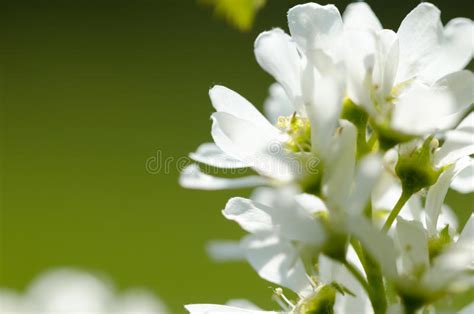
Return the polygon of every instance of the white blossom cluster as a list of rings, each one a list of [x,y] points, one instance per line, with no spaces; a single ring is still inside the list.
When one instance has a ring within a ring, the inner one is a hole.
[[[474,114],[472,108],[474,93],[474,77],[471,71],[463,70],[472,59],[474,51],[474,23],[468,18],[455,18],[443,26],[438,8],[431,3],[421,3],[404,18],[396,32],[383,27],[366,2],[349,4],[342,15],[334,5],[305,4],[292,7],[288,13],[289,34],[278,28],[261,33],[255,41],[255,57],[260,66],[276,80],[265,103],[266,117],[242,96],[224,86],[215,86],[210,91],[211,102],[216,111],[212,115],[212,143],[203,144],[189,156],[197,162],[183,171],[180,180],[184,187],[210,190],[246,187],[256,187],[250,199],[237,197],[229,200],[223,211],[225,217],[238,223],[249,234],[237,242],[215,242],[210,247],[211,255],[220,259],[245,258],[262,278],[277,285],[273,297],[280,309],[275,311],[265,311],[246,301],[234,301],[227,305],[195,304],[185,306],[190,313],[407,313],[474,313],[474,217],[471,204],[462,209],[471,213],[467,223],[458,219],[443,201],[450,188],[466,194],[474,191]],[[248,168],[248,176],[218,177],[202,172],[200,165],[226,169]]]
[[[164,314],[169,313],[164,304],[150,292],[142,289],[131,289],[119,294],[109,281],[89,273],[73,269],[63,268],[49,271],[42,274],[31,283],[23,294],[12,290],[0,289],[0,314],[7,314]]]

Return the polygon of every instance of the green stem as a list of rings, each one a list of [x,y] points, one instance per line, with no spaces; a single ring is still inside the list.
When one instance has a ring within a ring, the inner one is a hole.
[[[387,303],[386,292],[380,267],[363,249],[359,241],[352,239],[351,242],[352,245],[361,262],[367,276],[367,280],[369,288],[367,292],[373,308],[375,314],[385,314],[387,307]]]
[[[368,140],[367,145],[370,151],[371,150],[372,150],[378,138],[378,137],[376,132],[373,132],[370,136]]]
[[[346,260],[345,262],[344,260],[344,264],[346,267],[351,273],[358,281],[369,295],[370,293],[370,288],[365,278],[357,268],[351,263]]]
[[[405,189],[403,189],[403,191],[398,201],[395,206],[390,213],[382,229],[384,232],[388,232],[388,231],[403,207],[409,199],[413,193],[409,192]]]
[[[386,290],[384,284],[382,273],[381,269],[378,263],[371,257],[367,254],[364,254],[365,258],[366,266],[366,271],[368,282],[371,288],[370,290],[369,297],[375,314],[386,314],[387,308],[387,303]]]

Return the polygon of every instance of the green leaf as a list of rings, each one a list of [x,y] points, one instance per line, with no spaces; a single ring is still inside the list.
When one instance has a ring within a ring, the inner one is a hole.
[[[256,14],[265,4],[266,0],[198,0],[199,3],[206,5],[210,5],[214,7],[215,14],[227,20],[231,24],[241,31],[249,31],[253,24]]]

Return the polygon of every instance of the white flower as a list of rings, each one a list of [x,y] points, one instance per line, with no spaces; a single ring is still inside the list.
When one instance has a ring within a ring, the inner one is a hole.
[[[470,71],[460,71],[471,61],[473,48],[472,42],[473,24],[471,20],[460,18],[452,20],[443,28],[440,19],[440,12],[433,4],[421,3],[403,20],[397,33],[383,29],[380,23],[366,3],[356,3],[349,5],[342,18],[334,5],[323,6],[313,3],[296,6],[289,11],[288,20],[291,34],[300,49],[318,70],[329,76],[332,72],[326,69],[328,63],[344,64],[347,81],[347,93],[351,100],[365,108],[381,128],[391,128],[409,134],[422,134],[451,125],[473,100],[474,77]]]
[[[0,303],[2,314],[25,313],[91,313],[104,314],[108,313],[139,314],[160,314],[168,312],[165,306],[152,293],[139,289],[134,289],[120,294],[116,294],[111,284],[88,273],[70,269],[57,269],[43,274],[32,282],[23,296],[19,294],[9,290],[0,291]]]
[[[306,168],[317,167],[318,162],[333,159],[328,153],[328,148],[332,144],[342,107],[343,91],[343,78],[338,76],[323,77],[317,70],[307,66],[308,62],[298,51],[292,39],[280,29],[274,29],[259,35],[255,42],[255,55],[258,62],[265,70],[274,76],[278,83],[270,88],[271,95],[265,105],[271,121],[277,120],[277,126],[273,125],[245,99],[236,93],[222,86],[215,86],[210,91],[210,97],[213,105],[217,112],[212,115],[213,124],[211,132],[215,145],[206,144],[189,156],[193,159],[204,164],[220,168],[235,168],[250,167],[269,180],[267,182],[287,183],[302,180],[310,171]],[[196,180],[196,167],[191,171],[184,171],[180,181],[183,186],[210,189],[212,185]],[[251,186],[259,184],[252,180],[247,182]],[[295,113],[292,117],[284,118],[287,113]],[[227,180],[230,187],[235,185],[232,180]],[[282,116],[281,120],[276,119],[276,115]],[[218,186],[225,181],[219,181]],[[193,174],[189,180],[189,173]]]
[[[321,224],[314,215],[315,212],[325,210],[324,203],[314,196],[306,195],[294,197],[291,191],[275,191],[267,189],[261,189],[257,194],[271,194],[271,207],[249,199],[237,198],[230,199],[222,213],[227,219],[236,221],[243,229],[250,233],[241,242],[242,249],[248,261],[256,270],[262,278],[292,290],[301,295],[306,295],[312,291],[311,283],[308,277],[302,257],[321,246],[325,239],[325,233]]]
[[[440,148],[430,147],[432,151],[430,163],[422,166],[418,160],[414,160],[415,166],[427,167],[441,172],[437,178],[435,183],[427,188],[426,202],[422,212],[420,205],[420,195],[413,195],[408,202],[402,209],[401,213],[402,217],[415,219],[421,222],[429,231],[432,235],[445,226],[437,221],[444,207],[444,199],[450,187],[465,192],[474,192],[474,174],[472,170],[474,162],[470,155],[474,153],[474,113],[471,113],[462,121],[456,129],[447,131],[443,136],[444,142]],[[399,156],[409,156],[419,149],[419,145],[416,141],[400,145],[398,152],[392,150],[386,153],[386,169],[372,195],[373,208],[388,210],[392,209],[402,194],[402,188],[395,174],[395,169]],[[440,220],[450,223],[452,228],[456,223],[449,216],[449,209],[444,209],[445,213]]]
[[[214,108],[212,132],[214,143],[201,145],[191,157],[201,164],[224,169],[252,168],[258,175],[228,179],[213,177],[202,172],[196,164],[183,171],[181,182],[184,186],[210,189],[266,185],[272,188],[258,188],[251,199],[232,198],[223,212],[226,218],[235,221],[250,234],[238,242],[213,242],[208,248],[215,258],[222,260],[246,258],[262,278],[295,292],[298,297],[296,304],[288,300],[279,289],[275,291],[283,311],[298,314],[314,311],[321,302],[339,313],[388,313],[415,312],[448,294],[464,291],[472,285],[472,218],[459,236],[457,219],[444,202],[449,187],[465,193],[474,192],[474,112],[460,122],[474,101],[474,77],[472,72],[463,69],[473,57],[473,22],[468,19],[454,19],[443,28],[438,8],[428,3],[421,3],[403,20],[397,32],[385,29],[367,4],[355,3],[348,6],[342,17],[335,6],[310,3],[293,7],[288,13],[289,35],[280,29],[263,32],[255,42],[255,56],[260,66],[276,79],[264,106],[269,121],[239,94],[218,85],[209,91]],[[239,305],[191,305],[186,308],[194,313],[233,312],[266,313],[244,302]],[[314,172],[301,168],[311,160],[318,160]],[[386,210],[389,214],[382,228],[379,224]],[[396,294],[397,300],[387,295]]]
[[[401,250],[401,256],[404,263],[400,270],[401,277],[398,281],[399,288],[407,290],[406,294],[413,293],[418,293],[428,298],[439,295],[439,293],[458,292],[472,287],[472,275],[470,273],[474,267],[474,217],[472,214],[470,218],[456,241],[452,244],[443,249],[439,255],[429,256],[433,253],[428,250],[428,233],[419,222],[411,221],[406,221],[400,218],[397,227],[397,237]]]

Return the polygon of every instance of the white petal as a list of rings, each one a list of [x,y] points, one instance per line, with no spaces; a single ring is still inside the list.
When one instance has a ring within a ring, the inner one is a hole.
[[[423,227],[420,222],[414,221],[408,221],[398,217],[396,227],[398,243],[402,253],[403,258],[404,270],[406,273],[410,274],[420,268],[425,269],[429,267],[429,256],[427,242],[427,236]]]
[[[470,113],[459,125],[455,130],[446,131],[445,137],[445,141],[440,149],[435,153],[434,160],[438,167],[441,166],[448,165],[455,162],[462,157],[474,154],[474,113]]]
[[[189,155],[191,159],[204,164],[219,168],[228,168],[228,169],[249,167],[248,165],[224,153],[218,146],[213,143],[205,143],[200,145],[197,150]]]
[[[303,264],[296,251],[290,243],[284,241],[278,237],[274,236],[263,237],[249,236],[243,240],[243,246],[246,252],[247,258],[252,266],[262,278],[274,283],[290,289],[300,294],[305,294],[311,291],[311,287]]]
[[[454,179],[451,184],[451,188],[461,193],[469,193],[474,192],[474,159],[471,159],[470,165],[468,166],[459,173]]]
[[[251,302],[245,299],[232,299],[228,301],[227,300],[226,305],[240,308],[250,310],[256,310],[258,311],[262,309],[260,308]]]
[[[300,241],[315,245],[321,245],[325,238],[323,228],[317,220],[315,220],[311,213],[300,207],[294,200],[294,196],[282,190],[275,192],[275,206],[271,207],[243,198],[234,198],[229,201],[223,213],[226,218],[237,221],[241,226],[245,230],[252,233],[276,230],[283,237],[288,240]]]
[[[336,282],[344,286],[357,296],[354,297],[348,294],[343,296],[339,294],[336,297],[336,303],[334,306],[335,313],[371,313],[368,311],[371,307],[370,302],[365,291],[360,284],[346,268],[339,263],[323,255],[320,255],[318,261],[320,279],[324,283],[329,284]]]
[[[400,183],[393,174],[387,171],[384,171],[378,181],[372,193],[372,205],[374,210],[391,210],[395,205],[400,197],[402,190]]]
[[[463,228],[463,229],[459,238],[458,241],[465,242],[472,242],[472,241],[474,237],[474,214],[471,214],[471,215]]]
[[[264,103],[264,110],[265,114],[269,121],[276,125],[279,116],[289,116],[295,112],[295,108],[292,104],[281,84],[275,83],[270,86],[269,91],[269,95]]]
[[[206,251],[208,255],[213,261],[218,262],[239,261],[245,259],[244,253],[240,245],[239,241],[214,240],[210,240],[206,245]]]
[[[280,234],[286,239],[296,241],[300,241],[304,243],[319,246],[325,241],[325,233],[323,227],[319,221],[315,219],[311,212],[306,209],[301,207],[299,203],[295,200],[294,196],[289,195],[283,191],[280,191],[279,197],[277,200],[279,206],[271,208],[262,208],[267,211],[267,213],[271,215],[273,223],[277,226]]]
[[[185,305],[186,310],[191,314],[214,314],[237,313],[260,314],[262,313],[277,314],[277,312],[268,311],[250,310],[237,307],[229,306],[225,305],[205,304],[192,304],[188,305]]]
[[[266,129],[272,127],[266,118],[246,99],[237,93],[223,86],[217,85],[210,89],[209,94],[212,103],[217,112],[222,112],[230,114],[240,119],[248,121],[259,127]]]
[[[449,230],[450,234],[454,236],[457,232],[458,228],[458,221],[457,216],[449,206],[445,204],[443,204],[440,215],[439,215],[437,224],[437,228],[438,232],[441,232],[445,227],[449,225]]]
[[[342,120],[343,125],[334,139],[333,145],[330,148],[330,154],[328,160],[326,161],[327,165],[323,178],[326,183],[326,193],[328,200],[332,205],[343,209],[347,201],[352,184],[352,181],[354,174],[356,158],[356,128],[352,123]]]
[[[270,214],[263,210],[264,205],[260,204],[256,204],[250,200],[243,198],[237,197],[231,199],[227,202],[226,207],[223,211],[223,214],[227,219],[235,221],[246,231],[252,233],[271,231],[275,228]]]
[[[395,261],[396,261],[396,252],[394,244],[392,240],[389,236],[377,229],[366,219],[359,216],[350,218],[345,227],[359,240],[370,255],[378,261],[385,275],[389,278],[394,278],[397,273]]]
[[[249,176],[232,179],[228,178],[222,178],[216,177],[203,173],[200,169],[198,165],[192,164],[182,170],[179,181],[180,185],[186,188],[208,190],[231,189],[264,185],[268,183],[267,179],[257,176]]]
[[[350,215],[361,215],[367,204],[374,186],[381,173],[382,169],[381,157],[378,155],[369,155],[360,161],[352,192],[346,204],[345,209]]]
[[[470,159],[471,158],[467,157],[460,160],[455,164],[450,166],[442,172],[436,183],[432,185],[429,189],[427,194],[426,201],[427,227],[430,235],[436,234],[438,217],[439,217],[445,197],[452,181],[455,176],[470,164]]]
[[[432,288],[445,288],[448,283],[456,279],[462,272],[471,271],[474,267],[474,243],[472,240],[474,237],[474,215],[472,213],[457,242],[452,245],[445,251],[435,259],[433,265],[424,276],[423,281]],[[460,278],[460,283],[462,283],[462,277]]]
[[[325,203],[320,198],[315,196],[311,194],[301,193],[299,188],[287,187],[284,188],[289,191],[283,195],[279,192],[282,190],[272,188],[264,187],[258,187],[252,192],[251,199],[256,202],[267,206],[273,208],[281,206],[280,200],[288,195],[287,193],[294,195],[294,199],[297,204],[290,204],[290,206],[296,206],[304,210],[312,215],[317,212],[326,211],[328,210]]]
[[[458,312],[458,314],[470,314],[474,313],[474,302],[462,308],[461,311]]]
[[[106,283],[89,274],[67,269],[62,269],[49,272],[42,275],[31,284],[28,290],[28,298],[35,307],[31,312],[48,313],[106,313],[109,302],[112,301],[111,287]]]
[[[128,314],[132,313],[139,314],[146,314],[169,313],[165,306],[150,292],[138,289],[128,290],[128,291],[117,299],[115,301],[109,313],[124,314]]]
[[[301,87],[301,58],[298,53],[296,45],[286,33],[280,29],[273,29],[273,30],[261,33],[256,39],[254,48],[256,59],[260,66],[274,77],[284,88],[288,96],[293,102],[296,107],[295,109],[302,110]]]
[[[462,131],[474,133],[474,112],[471,112],[470,114],[461,121],[459,125],[456,129]]]
[[[402,22],[398,31],[400,50],[400,56],[399,71],[397,77],[397,82],[402,82],[412,78],[419,74],[421,70],[425,69],[434,59],[437,49],[439,49],[439,40],[442,36],[443,29],[440,18],[440,12],[438,8],[432,4],[423,2],[409,13]]]
[[[450,73],[461,70],[472,60],[472,52],[474,48],[473,35],[474,37],[474,25],[472,20],[465,18],[455,18],[446,25],[443,32],[443,37],[439,47],[436,52],[436,57],[426,70],[421,75],[424,80],[433,82],[442,77]]]
[[[306,105],[306,111],[311,123],[312,150],[318,154],[322,154],[327,151],[332,137],[336,128],[342,107],[344,81],[338,77],[315,78],[314,85],[315,87],[312,92],[312,96],[308,98]]]
[[[398,37],[392,30],[382,30],[376,34],[376,48],[373,81],[377,86],[376,94],[377,93],[379,103],[383,103],[390,95],[395,82],[399,63],[399,42]]]
[[[315,196],[311,194],[309,194],[303,193],[305,194],[300,194],[296,196],[295,197],[296,202],[304,209],[311,214],[313,214],[317,212],[321,212],[326,211],[328,210],[325,203],[318,197]]]
[[[345,32],[344,40],[345,40],[347,46],[344,50],[345,64],[347,71],[347,93],[350,99],[356,103],[364,107],[370,112],[374,111],[372,103],[371,92],[373,83],[372,80],[372,72],[374,68],[374,59],[376,39],[374,34],[370,32],[358,31],[351,30]]]
[[[468,71],[460,71],[449,75],[436,82],[433,86],[429,86],[415,82],[402,93],[396,100],[393,112],[392,123],[393,127],[403,132],[411,134],[422,134],[436,130],[447,126],[442,122],[448,116],[462,111],[474,101],[474,95],[473,91],[474,79],[472,72]],[[423,119],[418,118],[423,116]]]
[[[0,308],[2,311],[2,313],[8,314],[23,313],[27,313],[28,307],[31,309],[32,307],[27,304],[28,299],[13,291],[7,290],[2,288],[0,291]]]
[[[341,58],[340,51],[342,44],[343,23],[339,12],[334,5],[328,5],[322,6],[314,2],[295,6],[288,11],[288,22],[291,35],[298,45],[307,56],[311,60],[318,66],[324,67],[323,62],[327,60],[326,57],[330,57],[333,61],[337,62]]]
[[[346,8],[343,14],[343,19],[345,29],[354,29],[365,30],[378,31],[382,29],[382,25],[368,4],[364,2],[357,2],[353,3],[350,3]]]
[[[227,154],[242,161],[252,167],[261,174],[284,181],[288,181],[292,179],[296,176],[299,169],[288,159],[283,146],[284,135],[275,128],[270,129],[260,128],[248,121],[240,119],[232,115],[221,112],[217,112],[212,115],[213,124],[211,134],[216,144]]]

